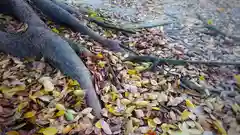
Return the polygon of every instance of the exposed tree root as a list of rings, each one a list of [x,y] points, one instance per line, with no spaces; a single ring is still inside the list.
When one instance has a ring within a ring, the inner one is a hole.
[[[88,36],[102,45],[107,48],[108,48],[113,51],[124,52],[124,48],[123,50],[120,46],[120,42],[104,38],[87,27],[84,23],[79,21],[78,19],[68,12],[52,2],[53,1],[47,0],[31,0],[32,3],[33,1],[34,6],[35,6],[43,12],[43,14],[44,14],[54,21],[58,23],[66,25],[76,32],[79,32],[84,35],[88,35]]]
[[[129,33],[134,34],[137,32],[130,30],[121,28],[117,26],[115,26],[106,22],[99,20],[93,17],[88,16],[84,16],[85,14],[89,15],[90,14],[88,10],[81,8],[82,9],[72,7],[72,6],[66,4],[58,1],[56,0],[50,0],[52,1],[56,4],[61,7],[67,11],[72,14],[74,14],[79,17],[80,16],[89,21],[90,22],[92,22],[102,27],[115,30],[118,31],[126,32]],[[81,14],[78,12],[76,11],[79,11],[83,14]]]
[[[159,64],[163,64],[178,65],[195,64],[202,64],[212,66],[229,65],[231,65],[240,66],[240,62],[225,62],[209,61],[198,61],[182,60],[177,60],[171,59],[159,58],[151,56],[130,56],[126,58],[125,61],[140,62],[151,62],[153,63],[151,67],[150,68],[152,69],[159,65]]]
[[[64,73],[79,82],[82,89],[86,90],[86,100],[88,105],[93,108],[96,117],[99,118],[101,117],[101,105],[93,85],[91,75],[89,71],[81,60],[77,54],[82,54],[86,53],[90,55],[92,54],[85,48],[78,44],[71,41],[70,40],[66,41],[56,34],[51,31],[45,24],[37,15],[29,5],[28,3],[23,0],[0,0],[0,9],[4,8],[4,13],[8,13],[12,15],[28,25],[27,31],[14,34],[7,33],[0,30],[0,51],[4,52],[8,54],[22,58],[30,57],[34,57],[39,58],[44,57],[48,61],[54,66],[59,69]],[[58,23],[65,24],[70,27],[74,30],[80,32],[89,36],[100,43],[112,50],[118,51],[122,51],[122,48],[120,47],[118,42],[103,38],[89,29],[89,28],[82,24],[79,20],[69,13],[49,0],[31,0],[31,4],[32,4],[38,8],[45,14],[52,19],[58,22]]]

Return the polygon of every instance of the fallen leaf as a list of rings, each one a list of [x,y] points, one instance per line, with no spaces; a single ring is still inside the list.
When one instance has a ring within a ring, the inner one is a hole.
[[[106,134],[112,134],[112,132],[110,128],[108,122],[107,124],[104,120],[100,120],[101,126],[103,130]]]
[[[69,125],[68,125],[65,127],[64,128],[62,131],[63,134],[68,134],[73,128]]]
[[[58,111],[55,115],[57,117],[63,116],[65,113],[65,111],[63,110]]]
[[[175,97],[177,98],[170,97],[169,99],[169,103],[168,101],[167,106],[176,106],[185,100],[184,99],[183,97]]]
[[[56,109],[60,111],[62,110],[66,110],[65,109],[64,105],[58,103],[58,104],[55,105]]]
[[[137,118],[141,118],[144,117],[144,112],[141,110],[139,109],[135,109],[137,110],[134,110]]]
[[[213,20],[212,19],[208,19],[207,22],[208,25],[212,25],[213,24]]]
[[[65,116],[66,120],[71,121],[75,120],[74,119],[74,116],[71,112],[67,111],[66,113],[65,111]]]
[[[32,111],[28,112],[24,114],[24,118],[30,118],[35,116],[36,112],[37,111]]]
[[[227,135],[227,133],[223,126],[222,125],[220,121],[217,120],[213,122],[214,127],[216,128],[221,135]]]
[[[5,135],[21,135],[16,131],[9,131],[5,133],[7,134]]]
[[[148,119],[147,122],[149,127],[152,128],[156,128],[157,124],[155,123],[153,119]]]
[[[136,75],[137,73],[137,71],[135,70],[130,70],[130,69],[126,72],[130,75]]]
[[[84,115],[86,115],[92,112],[93,109],[89,107],[87,108],[86,108],[80,112]]]
[[[131,119],[129,120],[128,120],[125,126],[125,130],[126,128],[125,133],[127,135],[132,134],[134,132],[133,123],[132,119]]]
[[[53,127],[47,127],[49,128],[45,128],[41,130],[41,133],[45,135],[56,135],[58,131],[57,128]]]
[[[188,99],[186,99],[185,102],[186,102],[186,106],[190,109],[194,109],[195,107],[195,105]]]
[[[189,117],[192,113],[186,110],[184,110],[181,115],[181,119],[184,120],[188,119]]]
[[[49,91],[53,91],[54,90],[54,86],[52,82],[51,83],[51,78],[49,77],[43,77],[39,79],[39,83],[40,83],[44,86],[44,90]]]
[[[74,90],[73,92],[75,96],[82,97],[84,97],[85,93],[83,90]]]
[[[59,34],[60,33],[59,30],[55,29],[57,28],[52,28],[52,31],[55,33]]]

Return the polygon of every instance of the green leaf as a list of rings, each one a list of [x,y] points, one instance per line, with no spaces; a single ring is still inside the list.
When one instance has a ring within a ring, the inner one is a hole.
[[[212,25],[213,24],[213,20],[211,19],[210,18],[207,22],[208,25]]]
[[[199,80],[204,81],[205,79],[205,78],[202,74],[199,78]]]
[[[69,111],[68,110],[65,114],[65,116],[66,120],[70,121],[74,120],[74,115]]]
[[[28,112],[24,114],[24,118],[30,118],[35,116],[36,112],[35,111],[32,111]]]
[[[57,28],[52,28],[52,31],[55,33],[59,34],[60,33],[59,30],[55,29]]]

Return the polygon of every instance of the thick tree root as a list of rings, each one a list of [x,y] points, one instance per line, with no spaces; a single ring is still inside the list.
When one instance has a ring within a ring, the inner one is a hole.
[[[179,65],[196,64],[202,64],[210,66],[214,66],[227,65],[231,65],[240,66],[240,62],[225,62],[209,61],[197,61],[181,60],[167,59],[154,57],[152,56],[130,56],[126,58],[125,61],[130,61],[138,63],[143,62],[152,62],[153,64],[153,66],[157,66],[158,64],[162,64]],[[152,65],[151,68],[153,68]]]
[[[137,32],[130,30],[121,28],[105,22],[97,19],[93,17],[87,16],[83,16],[86,15],[90,15],[89,11],[88,10],[83,8],[79,9],[80,8],[75,8],[67,4],[60,2],[56,0],[50,0],[67,11],[72,14],[74,14],[79,17],[80,16],[89,21],[90,22],[92,22],[102,27],[118,31],[126,32],[129,33],[134,34]],[[83,14],[81,14],[77,11],[79,11]]]
[[[11,12],[14,16],[23,22],[28,24],[28,27],[26,31],[22,33],[12,34],[6,33],[0,31],[0,51],[4,52],[11,55],[23,58],[30,57],[39,57],[37,58],[43,57],[49,61],[57,68],[67,75],[76,80],[80,83],[82,89],[86,90],[86,100],[88,105],[93,108],[96,117],[101,119],[101,105],[95,91],[94,87],[92,83],[92,79],[89,71],[81,60],[78,56],[65,40],[64,40],[59,36],[52,32],[44,23],[35,13],[29,5],[23,0],[2,0],[7,3],[7,7]],[[57,11],[54,10],[53,13],[55,14]],[[43,0],[36,0],[39,1],[45,1]],[[45,8],[50,8],[49,6]],[[2,2],[1,0],[0,6]]]
[[[101,44],[105,47],[111,49],[109,50],[120,52],[124,52],[124,48],[123,50],[120,46],[120,42],[107,39],[106,39],[103,37],[94,32],[85,25],[84,24],[84,23],[79,21],[78,19],[68,12],[52,2],[53,1],[47,0],[31,0],[35,6],[39,9],[47,16],[51,19],[58,23],[64,24],[68,26],[73,30],[77,32],[79,32],[84,35],[88,35],[91,38]]]

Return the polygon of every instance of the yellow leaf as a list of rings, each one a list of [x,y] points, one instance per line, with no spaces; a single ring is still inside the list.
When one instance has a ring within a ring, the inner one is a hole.
[[[132,66],[136,66],[136,64],[130,61],[124,61],[124,65],[125,64]]]
[[[16,131],[8,131],[10,132],[6,132],[6,135],[21,135]]]
[[[34,93],[33,96],[38,97],[43,96],[45,94],[41,91],[38,91]]]
[[[131,103],[131,101],[127,99],[123,98],[125,99],[122,99],[120,100],[123,105],[127,105]]]
[[[161,128],[163,131],[165,133],[170,131],[170,129],[176,129],[178,128],[174,125],[169,124],[165,123],[164,122],[161,126]]]
[[[131,80],[140,81],[141,79],[141,77],[137,75],[131,75]],[[139,81],[139,83],[140,83],[140,82]]]
[[[104,31],[104,35],[107,37],[111,37],[112,36],[112,32],[110,31]]]
[[[83,90],[74,90],[74,92],[73,92],[75,96],[82,97],[84,97],[85,93]]]
[[[239,105],[235,103],[235,104],[232,105],[232,108],[235,113],[236,113],[240,112],[240,106]]]
[[[70,79],[69,78],[68,84],[71,86],[79,86],[79,85],[78,81]]]
[[[61,110],[57,112],[55,116],[58,117],[62,116],[66,113],[65,112],[64,110]]]
[[[24,118],[30,118],[34,116],[35,116],[36,112],[35,111],[31,111],[29,112],[28,112],[24,114]]]
[[[137,66],[136,65],[135,70],[140,72],[146,69],[146,67],[142,66]]]
[[[128,107],[125,111],[126,114],[131,116],[133,111],[135,108],[135,106],[132,106]]]
[[[98,120],[95,124],[95,128],[96,127],[100,129],[102,128],[101,121],[100,119],[99,122]]]
[[[122,114],[116,111],[112,105],[107,105],[106,103],[105,107],[107,108],[108,112],[109,112],[116,116],[121,116]]]
[[[21,112],[23,108],[25,108],[28,104],[28,102],[22,102],[18,105],[17,110],[19,112]]]
[[[220,121],[217,120],[213,122],[214,127],[216,128],[221,135],[227,135],[227,133],[225,129],[223,127]]]
[[[214,24],[213,23],[213,21],[214,20],[211,19],[207,20],[207,24],[210,25]]]
[[[5,96],[9,98],[11,98],[15,93],[25,90],[25,86],[23,84],[22,86],[18,86],[13,88],[9,88],[4,86],[0,86],[0,92],[1,90],[4,95]]]
[[[135,42],[131,42],[130,44],[129,42],[129,46],[135,46],[137,44]]]
[[[64,128],[62,131],[63,134],[65,134],[69,133],[72,129],[73,127],[69,125],[68,125],[65,127]]]
[[[118,97],[117,93],[113,92],[111,92],[111,97],[112,101],[115,101]]]
[[[125,92],[124,95],[126,98],[129,96],[129,92]]]
[[[104,68],[106,64],[106,62],[104,61],[99,61],[98,64],[99,67]]]
[[[98,53],[96,56],[97,58],[102,59],[103,57],[102,53]]]
[[[60,33],[59,30],[58,30],[55,28],[54,28],[51,30],[55,33],[59,34]]]
[[[188,99],[186,99],[185,102],[186,102],[186,106],[191,109],[195,108],[195,105]]]
[[[54,97],[60,97],[61,93],[55,90],[53,91],[52,92]]]
[[[49,127],[44,129],[41,131],[44,135],[56,135],[58,131],[57,128],[53,127]]]
[[[60,110],[65,110],[65,109],[64,105],[60,104],[56,104],[55,106],[57,110],[62,111]]]
[[[202,74],[199,78],[199,80],[204,81],[205,79],[205,78]]]
[[[152,120],[154,119],[148,119],[147,122],[148,122],[148,126],[151,128],[154,128],[158,125]]]
[[[30,93],[29,98],[31,99],[36,103],[37,102],[36,99],[37,98],[44,95],[45,94],[41,91],[39,91],[35,92],[32,96]]]
[[[238,86],[240,86],[240,74],[238,75],[234,75],[234,77]]]
[[[142,85],[140,81],[137,81],[133,84],[136,85],[138,87],[142,87]]]
[[[139,107],[147,106],[149,103],[149,101],[136,101],[135,104]]]
[[[186,110],[184,110],[181,115],[181,119],[184,120],[188,119],[189,117],[192,113]]]
[[[130,69],[126,72],[130,75],[136,75],[137,73],[137,71],[135,70],[130,70]]]
[[[152,107],[152,110],[156,110],[159,111],[161,109],[158,107]]]

